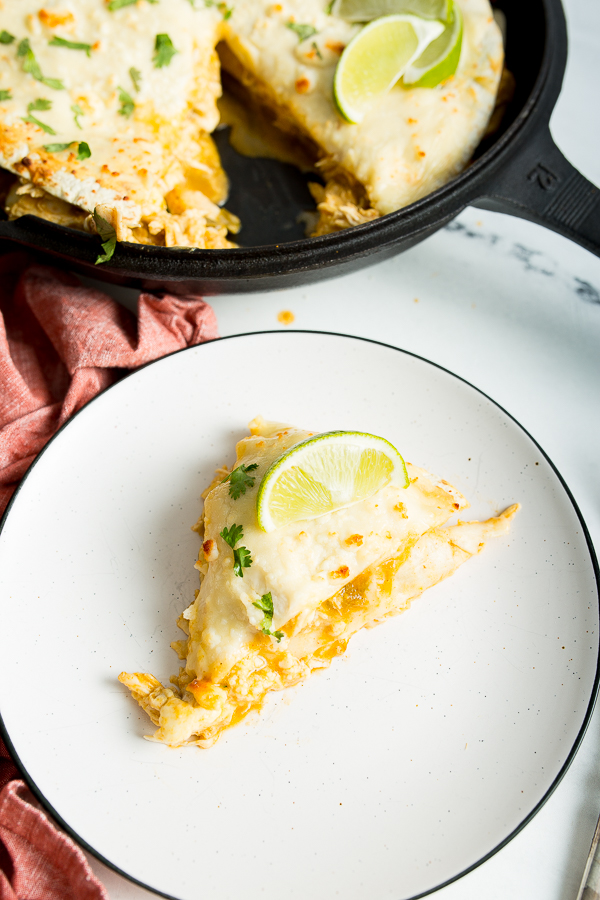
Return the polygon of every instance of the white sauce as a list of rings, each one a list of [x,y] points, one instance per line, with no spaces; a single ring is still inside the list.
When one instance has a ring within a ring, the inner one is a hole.
[[[450,485],[441,484],[422,470],[410,466],[409,475],[413,480],[407,490],[389,484],[367,500],[315,519],[293,523],[266,534],[259,528],[256,515],[256,494],[262,477],[271,463],[287,448],[309,436],[308,432],[288,428],[283,435],[272,437],[251,436],[238,444],[238,463],[258,464],[255,486],[235,500],[230,497],[227,482],[211,490],[205,502],[205,539],[217,541],[219,556],[209,564],[198,598],[186,616],[191,622],[192,640],[188,663],[195,673],[226,672],[236,660],[245,654],[247,645],[260,629],[263,613],[252,604],[267,593],[271,594],[274,608],[273,629],[279,629],[296,616],[304,623],[317,606],[370,566],[395,556],[427,530],[446,521],[453,513],[468,504]],[[233,551],[220,535],[223,527],[243,526],[243,537],[239,543],[250,551],[253,564],[239,577],[233,573]],[[361,541],[348,540],[359,534]]]

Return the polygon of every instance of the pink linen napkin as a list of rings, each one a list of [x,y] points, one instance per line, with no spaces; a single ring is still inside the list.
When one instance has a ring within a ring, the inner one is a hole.
[[[70,838],[56,827],[49,818],[38,806],[22,780],[9,780],[0,793],[0,900],[109,900],[108,894],[93,873],[83,853]],[[0,740],[0,764],[14,767],[10,759],[1,759],[6,750]]]
[[[195,345],[218,336],[216,319],[213,310],[198,296],[180,298],[167,294],[160,297],[145,293],[139,294],[138,319],[103,292],[83,286],[74,276],[54,269],[28,264],[25,254],[15,253],[0,258],[0,515],[5,508],[19,481],[37,454],[61,425],[95,395],[121,377],[124,369],[132,369],[176,350]]]
[[[75,276],[51,268],[33,265],[24,252],[0,256],[0,516],[31,462],[61,425],[95,395],[134,368],[169,353],[219,336],[214,311],[198,296],[181,297],[140,293],[137,318],[101,291],[82,286]],[[0,738],[0,900],[109,900],[105,889],[95,877],[80,849],[38,806],[17,771]]]

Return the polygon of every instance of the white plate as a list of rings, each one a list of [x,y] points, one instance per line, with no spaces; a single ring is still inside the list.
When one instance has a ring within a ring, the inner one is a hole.
[[[42,800],[79,840],[130,878],[178,900],[259,900],[378,900],[417,897],[459,876],[507,841],[539,807],[565,771],[582,735],[595,697],[598,659],[598,600],[596,566],[584,526],[563,481],[538,446],[510,416],[470,385],[431,363],[384,345],[334,334],[278,332],[233,337],[172,355],[123,380],[82,410],[47,447],[22,485],[6,518],[0,538],[0,703],[5,727],[24,772]],[[165,680],[179,665],[168,643],[179,636],[174,620],[194,595],[197,536],[189,530],[200,510],[199,496],[218,464],[232,459],[233,441],[244,434],[246,421],[258,414],[317,430],[354,429],[384,435],[410,460],[452,481],[471,500],[473,517],[487,516],[518,500],[523,505],[509,538],[497,539],[449,580],[423,595],[406,614],[352,639],[347,655],[300,687],[271,699],[262,715],[231,730],[210,751],[169,749],[141,739],[152,728],[115,678],[122,669],[148,671]]]

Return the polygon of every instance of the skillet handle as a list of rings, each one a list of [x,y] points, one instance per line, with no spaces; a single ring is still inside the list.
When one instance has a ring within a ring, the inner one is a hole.
[[[520,147],[507,165],[496,173],[483,191],[483,195],[471,204],[477,207],[510,214],[542,225],[574,241],[600,257],[600,190],[571,165],[556,146],[547,124],[541,132]]]

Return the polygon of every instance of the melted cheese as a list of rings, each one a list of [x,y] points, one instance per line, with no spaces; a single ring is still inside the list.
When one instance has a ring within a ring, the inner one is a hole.
[[[310,433],[287,427],[271,436],[254,435],[238,443],[236,464],[257,465],[255,485],[235,501],[230,497],[228,483],[215,486],[205,500],[204,537],[218,547],[218,557],[209,563],[199,596],[186,615],[191,624],[191,639],[188,663],[195,675],[220,680],[243,655],[259,632],[263,615],[253,604],[267,593],[271,594],[274,608],[273,627],[279,630],[296,617],[296,630],[306,625],[317,606],[366,569],[392,556],[399,556],[427,530],[446,521],[450,515],[468,505],[462,496],[449,486],[441,484],[422,470],[409,466],[410,486],[406,489],[389,485],[368,499],[312,520],[292,523],[267,534],[259,528],[256,518],[256,495],[263,473],[285,450],[308,437]],[[234,574],[232,552],[221,536],[223,527],[243,526],[243,545],[251,552],[252,566],[244,570],[242,579]]]
[[[357,126],[344,122],[334,106],[332,84],[339,55],[359,28],[328,14],[326,0],[236,0],[224,19],[218,5],[188,0],[145,0],[111,11],[107,0],[11,0],[2,0],[2,29],[16,36],[14,43],[0,44],[0,90],[11,92],[11,98],[0,103],[0,165],[19,175],[23,184],[10,194],[7,207],[12,218],[32,211],[81,228],[79,213],[59,210],[39,190],[89,213],[95,209],[114,226],[118,240],[175,246],[228,247],[227,231],[238,231],[237,219],[219,208],[227,194],[227,182],[209,135],[220,121],[216,102],[221,90],[216,44],[224,38],[223,62],[275,116],[277,125],[293,138],[325,177],[326,186],[312,185],[320,216],[315,235],[365,222],[414,202],[447,182],[464,168],[484,133],[494,106],[503,60],[502,41],[487,0],[459,0],[464,20],[463,48],[457,74],[434,89],[394,87]],[[26,37],[43,76],[63,83],[59,90],[26,71],[18,49]],[[167,34],[177,52],[166,66],[155,66],[155,37]],[[289,23],[311,25],[317,32],[302,42]],[[50,43],[54,37],[91,46],[89,53]],[[77,159],[77,142],[89,143],[91,158]],[[52,103],[50,110],[29,110],[40,99]],[[74,143],[62,153],[46,149],[47,145]],[[135,110],[129,116],[124,92],[133,99]],[[32,115],[54,133],[46,132],[28,116]],[[90,218],[83,226],[95,230]]]
[[[56,197],[90,213],[96,208],[115,226],[118,239],[149,242],[163,234],[156,242],[189,244],[207,224],[219,227],[224,234],[234,217],[223,217],[217,204],[224,201],[228,186],[209,135],[220,120],[216,101],[221,92],[219,66],[215,51],[222,19],[217,9],[200,5],[194,9],[188,0],[172,0],[168,3],[140,2],[111,12],[105,0],[50,0],[42,6],[39,0],[3,0],[2,28],[17,38],[12,44],[0,44],[0,90],[10,90],[12,99],[0,103],[0,164]],[[64,89],[57,89],[26,72],[18,48],[26,37],[44,78],[59,80]],[[155,66],[155,41],[158,34],[167,34],[177,52],[167,66]],[[84,141],[90,146],[91,158],[78,161],[75,147],[61,152],[48,151],[45,146]],[[92,46],[89,52],[51,45],[55,37]],[[170,234],[167,207],[181,218]],[[136,108],[127,116],[123,91],[132,98]],[[40,99],[52,104],[49,110],[28,110]],[[26,118],[31,115],[55,133],[51,134]]]

